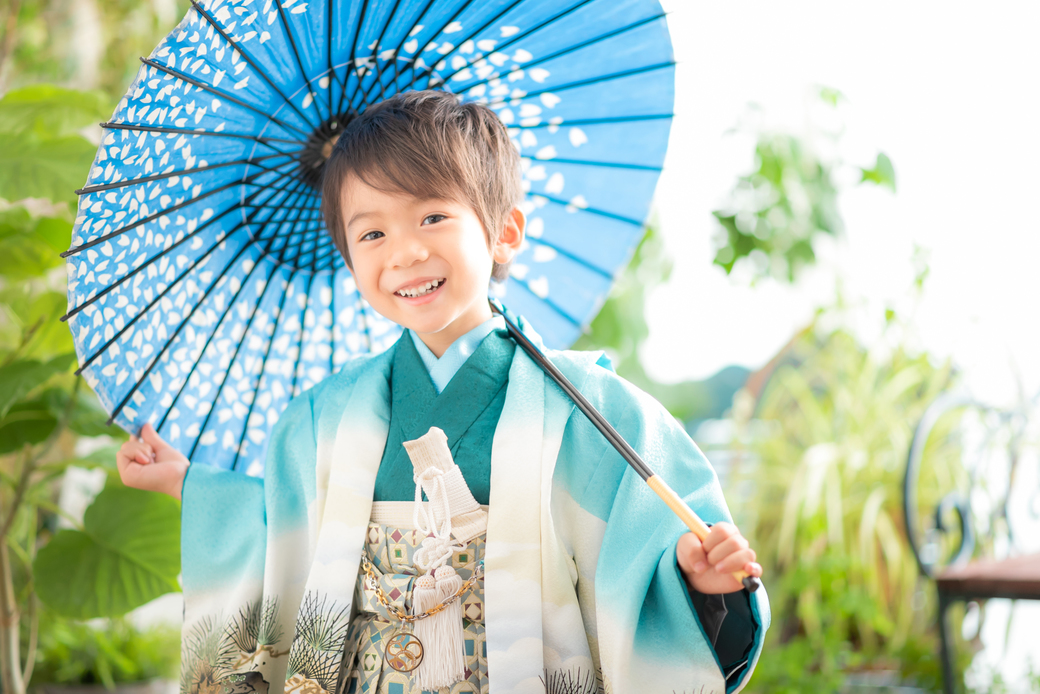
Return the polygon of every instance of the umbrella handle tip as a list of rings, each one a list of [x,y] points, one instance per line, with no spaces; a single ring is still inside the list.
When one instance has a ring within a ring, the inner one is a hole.
[[[757,591],[761,586],[761,582],[759,578],[751,576],[746,576],[742,579],[742,583],[745,589],[750,593]]]

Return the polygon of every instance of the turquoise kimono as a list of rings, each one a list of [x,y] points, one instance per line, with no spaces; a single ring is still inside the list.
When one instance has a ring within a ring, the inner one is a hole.
[[[397,443],[425,432],[431,421],[445,430],[453,455],[478,500],[489,504],[487,535],[483,538],[482,647],[487,676],[481,692],[557,692],[559,683],[573,683],[562,691],[649,692],[726,692],[741,689],[751,674],[769,621],[766,593],[740,594],[755,632],[745,652],[722,664],[678,569],[673,548],[684,528],[537,366],[500,334],[490,335],[439,397],[416,377],[417,356],[407,334],[384,354],[361,357],[292,402],[272,433],[265,481],[194,465],[185,480],[183,503],[185,621],[182,689],[185,693],[229,687],[235,691],[333,692],[340,684],[364,598],[357,580],[362,553],[369,550],[374,499],[397,501],[414,488]],[[714,473],[685,432],[660,405],[601,365],[596,354],[547,351],[547,355],[708,523],[729,519]]]

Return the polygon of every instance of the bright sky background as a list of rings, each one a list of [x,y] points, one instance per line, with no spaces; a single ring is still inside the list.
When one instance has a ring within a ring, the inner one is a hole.
[[[931,271],[914,323],[921,344],[938,356],[953,356],[976,395],[1000,402],[1014,398],[1017,368],[1031,395],[1040,390],[1040,327],[1036,305],[1040,292],[1040,223],[1037,208],[1040,197],[1040,78],[1040,4],[1033,2],[900,2],[881,0],[871,3],[665,0],[678,65],[676,111],[669,154],[657,193],[656,214],[676,266],[670,283],[653,294],[647,310],[651,333],[642,356],[650,373],[664,382],[706,377],[729,363],[762,366],[810,318],[815,307],[832,301],[835,274],[842,277],[847,297],[863,299],[872,312],[863,333],[877,332],[886,304],[909,312],[914,244],[929,250]],[[709,211],[720,206],[737,177],[752,166],[753,138],[725,133],[746,118],[750,101],[762,106],[764,123],[798,133],[805,128],[808,96],[817,84],[836,88],[845,95],[842,158],[870,167],[878,151],[888,153],[896,168],[898,193],[863,185],[842,195],[841,207],[847,227],[844,239],[820,248],[821,264],[794,289],[768,281],[751,288],[711,265],[714,222]]]

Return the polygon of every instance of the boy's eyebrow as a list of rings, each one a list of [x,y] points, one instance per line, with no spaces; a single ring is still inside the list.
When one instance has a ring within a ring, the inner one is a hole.
[[[363,218],[370,217],[374,217],[378,214],[374,211],[366,211],[354,214],[349,220],[346,225],[348,228],[352,225],[357,221]]]

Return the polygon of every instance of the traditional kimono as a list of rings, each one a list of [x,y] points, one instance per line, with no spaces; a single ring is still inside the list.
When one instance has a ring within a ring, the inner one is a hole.
[[[412,496],[411,469],[399,443],[439,426],[477,501],[488,505],[487,531],[451,559],[462,577],[482,560],[483,577],[463,600],[467,674],[450,692],[726,692],[741,689],[753,669],[770,619],[764,590],[727,599],[754,630],[742,652],[719,657],[717,626],[702,627],[703,596],[689,593],[675,558],[675,543],[685,528],[555,385],[501,331],[490,334],[439,395],[433,392],[408,332],[384,354],[359,358],[292,402],[273,431],[264,481],[199,465],[190,467],[183,490],[183,568],[185,607],[182,691],[332,692],[342,690],[418,693],[405,675],[386,673],[381,643],[396,624],[372,598],[375,583],[358,580],[363,554],[381,575],[384,591],[405,606],[411,581],[410,559],[418,540],[392,508]],[[714,472],[678,423],[658,403],[599,364],[600,354],[545,352],[662,477],[709,523],[729,519]]]

